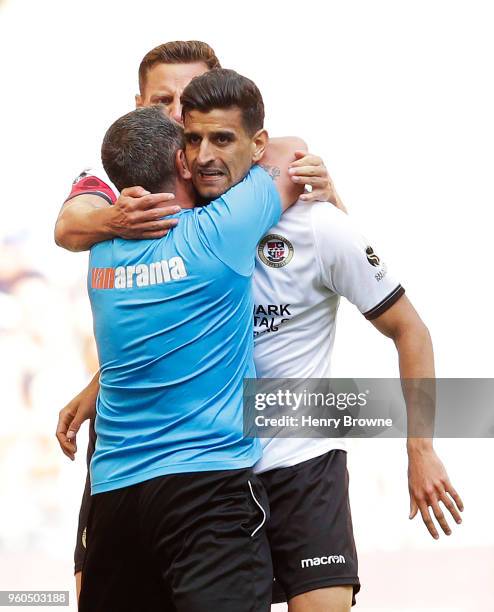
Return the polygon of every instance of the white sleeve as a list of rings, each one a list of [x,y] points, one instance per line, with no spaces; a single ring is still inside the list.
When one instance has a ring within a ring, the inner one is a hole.
[[[319,203],[312,206],[312,226],[315,243],[315,248],[322,284],[335,293],[345,297],[358,308],[367,319],[374,319],[381,315],[403,295],[405,289],[390,275],[386,264],[381,260],[373,246],[354,225],[352,220],[345,214],[328,203]]]

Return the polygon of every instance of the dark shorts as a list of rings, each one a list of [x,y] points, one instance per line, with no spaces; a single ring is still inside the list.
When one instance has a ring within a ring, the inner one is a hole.
[[[76,543],[74,554],[74,569],[75,573],[82,571],[86,553],[86,537],[91,498],[90,487],[90,480],[89,467],[91,459],[95,449],[96,437],[94,426],[94,420],[91,420],[89,426],[89,438],[86,459],[88,468],[85,485],[79,515]]]
[[[269,517],[266,493],[258,478],[249,470],[224,471],[167,475],[128,487],[94,495],[91,499],[86,538],[87,546],[83,568],[79,612],[197,612],[207,610],[222,612],[266,612],[270,610],[273,573],[265,526]]]
[[[353,604],[360,587],[356,549],[354,539],[348,492],[348,474],[346,466],[346,451],[334,450],[323,455],[288,468],[281,468],[258,474],[268,494],[271,516],[268,526],[268,536],[270,543],[275,579],[273,591],[273,603],[286,601],[297,595],[316,589],[334,586],[353,585]]]

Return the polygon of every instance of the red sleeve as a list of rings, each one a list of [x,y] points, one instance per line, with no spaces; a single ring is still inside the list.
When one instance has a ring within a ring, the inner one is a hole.
[[[72,188],[65,202],[76,196],[86,194],[96,195],[102,197],[111,204],[114,204],[117,199],[117,196],[112,188],[100,178],[85,172],[77,177],[72,186]]]

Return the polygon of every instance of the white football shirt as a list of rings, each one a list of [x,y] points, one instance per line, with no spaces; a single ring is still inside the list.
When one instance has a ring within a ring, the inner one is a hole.
[[[255,364],[258,378],[329,378],[337,312],[340,296],[346,297],[370,320],[385,312],[404,292],[403,288],[393,279],[367,239],[358,231],[349,217],[329,203],[318,203],[311,205],[299,201],[282,215],[281,221],[259,242],[253,283],[254,303]],[[335,448],[345,449],[344,440],[335,438],[277,438],[261,439],[264,447],[263,457],[255,466],[256,472],[291,466],[323,454]]]

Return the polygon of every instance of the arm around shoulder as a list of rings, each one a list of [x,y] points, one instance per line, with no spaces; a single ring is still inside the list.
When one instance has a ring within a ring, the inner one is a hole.
[[[280,196],[283,211],[296,202],[302,193],[304,189],[303,185],[298,185],[293,182],[288,172],[289,166],[296,159],[295,155],[295,151],[308,151],[307,144],[301,139],[297,137],[270,138],[265,152],[259,164],[269,173],[275,184]]]
[[[178,212],[181,208],[173,203],[174,193],[150,193],[139,186],[124,189],[112,205],[104,198],[94,194],[82,194],[71,199],[64,204],[57,220],[55,228],[55,243],[70,251],[80,251],[89,250],[94,244],[117,237],[128,239],[155,239],[163,237],[179,221],[169,216]]]
[[[109,229],[108,222],[112,213],[110,205],[105,199],[97,195],[89,194],[83,194],[66,201],[63,205],[56,222],[54,234],[55,241],[57,245],[67,250],[75,252],[88,250],[96,243],[112,238],[113,236]]]

